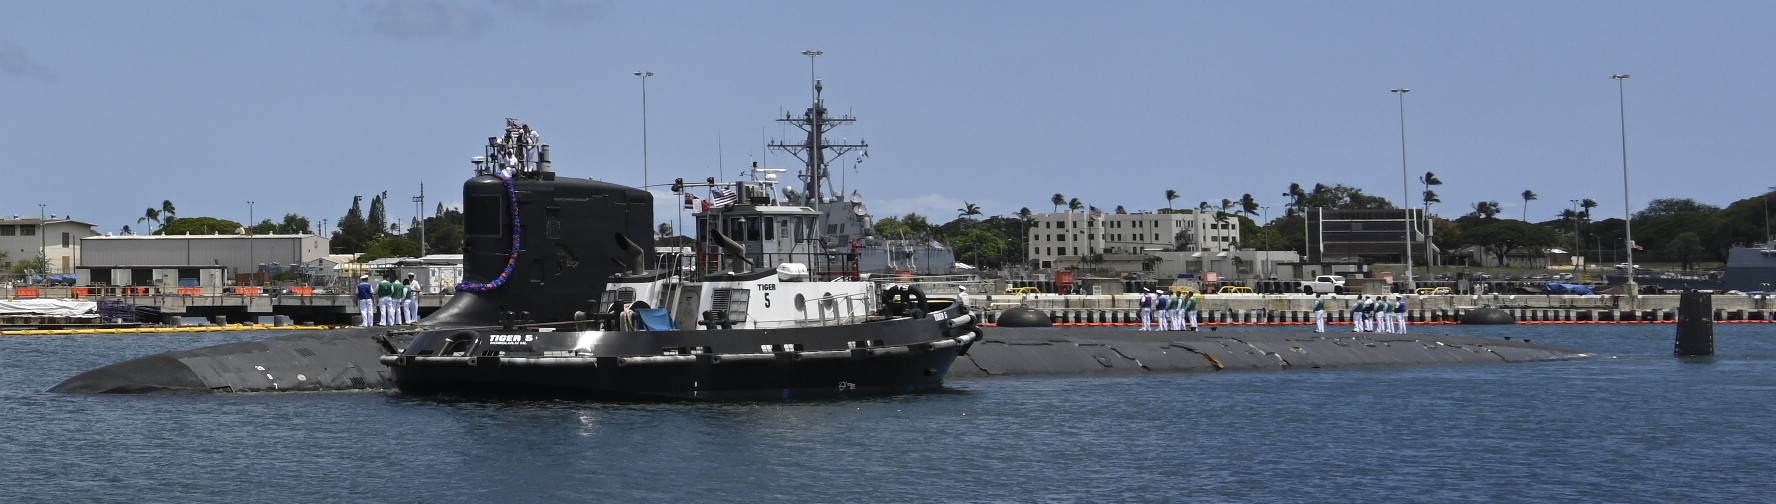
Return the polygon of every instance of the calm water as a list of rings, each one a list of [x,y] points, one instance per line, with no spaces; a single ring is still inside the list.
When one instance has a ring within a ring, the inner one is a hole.
[[[949,392],[841,402],[629,405],[564,402],[468,402],[410,399],[382,393],[315,393],[184,397],[64,396],[41,392],[69,375],[130,356],[274,335],[270,333],[0,337],[0,502],[918,502],[1231,501],[1270,502],[1756,502],[1776,494],[1776,327],[1737,324],[1717,327],[1718,357],[1697,361],[1670,358],[1672,326],[1539,326],[1432,329],[1474,335],[1515,334],[1603,355],[1586,361],[1486,366],[1191,374],[1114,378],[1006,378],[952,382]]]

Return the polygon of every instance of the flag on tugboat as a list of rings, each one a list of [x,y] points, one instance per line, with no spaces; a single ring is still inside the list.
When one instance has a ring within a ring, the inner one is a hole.
[[[688,194],[684,194],[683,209],[695,209],[695,202],[697,199],[694,195],[686,193]]]
[[[733,204],[738,201],[738,196],[733,190],[726,188],[722,188],[715,191],[711,199],[711,204],[717,208],[725,207]]]
[[[929,240],[928,245],[931,247],[938,249],[946,249],[946,247],[941,243],[935,240]]]

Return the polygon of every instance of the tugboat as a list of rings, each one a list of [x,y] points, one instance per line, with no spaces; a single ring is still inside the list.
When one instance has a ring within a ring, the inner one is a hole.
[[[677,260],[666,260],[650,270],[644,249],[619,231],[611,240],[628,255],[628,271],[610,276],[597,300],[570,320],[536,323],[508,307],[498,328],[442,329],[419,333],[403,350],[381,357],[399,391],[411,394],[578,397],[625,400],[646,399],[739,400],[832,397],[939,389],[951,364],[984,336],[965,298],[931,299],[918,287],[874,277],[860,270],[858,246],[838,247],[826,230],[836,214],[821,208],[826,199],[818,197],[830,150],[857,146],[824,144],[820,139],[827,127],[816,81],[816,99],[806,118],[810,139],[803,145],[806,191],[777,190],[779,169],[752,167],[750,180],[730,184],[674,182],[674,193],[705,186],[716,194],[697,216],[696,268],[686,272]],[[506,151],[505,142],[490,142],[487,159],[516,160],[517,168],[491,172],[504,179],[522,175],[526,157]],[[459,286],[459,290],[471,292],[499,287],[492,282]]]

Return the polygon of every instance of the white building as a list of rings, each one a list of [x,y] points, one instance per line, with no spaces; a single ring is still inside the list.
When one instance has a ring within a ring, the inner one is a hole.
[[[1094,217],[1084,212],[1037,214],[1028,232],[1030,247],[1029,256],[1038,268],[1052,268],[1057,260],[1064,258],[1075,259],[1099,254],[1118,255],[1146,255],[1159,251],[1222,252],[1237,249],[1240,233],[1238,217],[1229,216],[1225,221],[1217,222],[1212,212],[1207,213],[1187,210],[1182,213],[1100,214]]]
[[[10,218],[0,217],[0,251],[5,252],[5,258],[0,260],[0,271],[9,270],[20,262],[34,259],[41,255],[47,259],[47,274],[62,274],[73,273],[81,258],[81,239],[98,235],[94,224],[51,215],[46,218],[29,217],[23,218],[15,215]]]

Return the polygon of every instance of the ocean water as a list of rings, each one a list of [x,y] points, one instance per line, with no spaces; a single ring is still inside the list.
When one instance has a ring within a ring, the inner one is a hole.
[[[1060,377],[953,380],[945,392],[860,400],[723,404],[610,404],[554,401],[511,402],[416,399],[385,393],[309,393],[199,396],[65,396],[42,391],[83,370],[138,355],[276,335],[272,333],[0,337],[0,502],[377,502],[410,503],[514,502],[1765,502],[1776,491],[1776,324],[1718,325],[1716,358],[1671,358],[1672,325],[1419,327],[1415,331],[1528,338],[1598,354],[1587,360],[1525,364],[1155,375],[1107,378]]]

